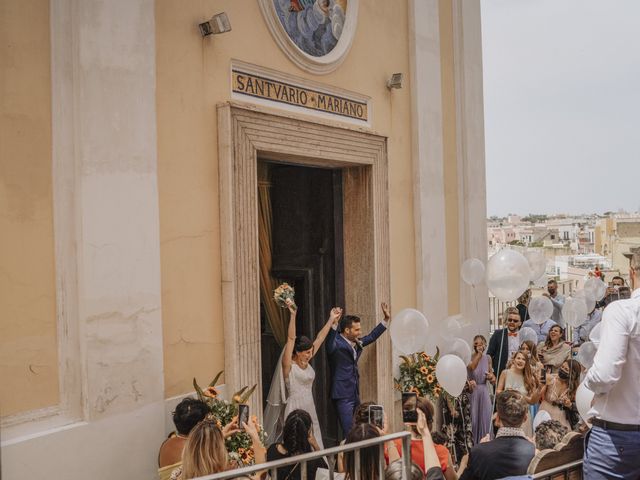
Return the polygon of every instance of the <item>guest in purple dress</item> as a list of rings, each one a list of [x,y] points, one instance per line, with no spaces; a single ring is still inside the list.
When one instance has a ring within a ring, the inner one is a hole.
[[[490,397],[489,383],[495,384],[495,376],[492,370],[492,362],[490,356],[484,353],[487,346],[487,341],[482,335],[478,335],[474,337],[473,346],[473,355],[470,364],[468,365],[469,385],[471,392],[470,402],[471,404],[471,415],[473,438],[474,444],[479,444],[480,440],[491,431],[491,423],[492,405]]]

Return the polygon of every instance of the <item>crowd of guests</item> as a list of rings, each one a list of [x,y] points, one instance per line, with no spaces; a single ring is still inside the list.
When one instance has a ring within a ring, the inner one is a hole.
[[[509,307],[505,313],[505,327],[494,332],[489,341],[480,335],[474,337],[472,358],[468,366],[468,378],[464,391],[456,399],[444,394],[436,406],[427,398],[418,398],[416,407],[418,422],[404,424],[411,436],[410,447],[412,479],[478,479],[523,478],[537,451],[555,447],[571,431],[584,432],[587,428],[576,407],[576,394],[582,378],[597,395],[593,403],[592,430],[586,445],[585,472],[599,472],[594,478],[608,478],[606,465],[614,453],[604,455],[610,438],[624,441],[632,453],[640,444],[640,429],[637,412],[639,387],[636,364],[625,367],[629,360],[627,350],[639,358],[640,290],[636,290],[628,302],[607,310],[612,328],[618,328],[620,335],[604,334],[593,368],[588,371],[573,356],[602,315],[591,312],[584,322],[592,324],[574,330],[573,340],[568,340],[561,316],[538,325],[538,342],[520,338],[520,329],[527,321],[527,295],[522,297],[520,307]],[[243,428],[251,438],[256,464],[287,458],[322,450],[312,416],[302,408],[287,412],[281,438],[269,445],[262,445],[255,419],[238,426],[237,418],[224,427],[210,417],[207,404],[193,399],[184,399],[174,411],[175,433],[162,444],[158,457],[160,477],[184,480],[237,468],[229,459],[224,440]],[[359,454],[349,451],[335,458],[326,456],[307,462],[297,462],[277,470],[277,480],[327,478],[329,465],[346,480],[381,480],[381,474],[388,480],[402,479],[402,443],[396,440],[358,450]],[[371,401],[355,407],[350,428],[345,429],[345,445],[378,438],[390,432],[386,415],[382,426],[371,420]],[[636,456],[621,451],[614,454],[629,464],[627,470],[640,474]],[[634,256],[633,279],[640,285],[640,255],[640,251]],[[563,303],[552,280],[547,287],[554,305]],[[440,431],[433,431],[437,408],[442,412]],[[359,343],[353,346],[353,360],[357,363]],[[268,471],[255,473],[253,479],[266,478]],[[390,319],[384,304],[385,323]],[[607,355],[616,361],[608,366]]]
[[[460,462],[454,463],[444,435],[434,431],[435,406],[426,398],[419,398],[417,404],[418,422],[404,425],[411,435],[410,447],[412,480],[499,478],[515,473],[525,472],[537,449],[553,448],[569,430],[557,420],[546,420],[536,427],[535,437],[528,436],[523,428],[528,415],[527,399],[516,390],[506,390],[496,396],[496,411],[492,423],[497,432],[491,441],[488,434],[461,457]],[[236,418],[223,428],[210,416],[207,403],[187,397],[176,408],[173,414],[176,431],[161,446],[158,458],[160,478],[186,480],[238,468],[229,458],[225,446],[225,439],[240,430]],[[293,457],[320,450],[314,431],[310,415],[304,410],[294,410],[286,417],[282,438],[266,448],[261,442],[254,419],[243,426],[252,439],[256,464]],[[338,479],[355,480],[357,469],[362,479],[379,480],[380,465],[383,461],[385,480],[399,480],[402,476],[402,442],[397,439],[386,442],[382,451],[378,445],[361,449],[357,466],[354,451],[348,451],[336,457],[334,467]],[[348,444],[376,438],[389,433],[388,420],[381,428],[370,422],[369,408],[374,402],[365,402],[356,408],[353,426],[342,443]],[[308,479],[320,478],[320,470],[328,479],[328,462],[334,460],[323,457],[304,463],[299,462],[277,469],[277,480],[301,480],[303,467]],[[257,480],[266,476],[266,470],[249,477]]]

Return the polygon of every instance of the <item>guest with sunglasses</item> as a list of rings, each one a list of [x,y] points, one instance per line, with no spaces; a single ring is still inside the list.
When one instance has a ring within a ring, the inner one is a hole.
[[[517,307],[508,307],[505,311],[503,316],[506,320],[506,328],[499,329],[494,332],[490,339],[488,348],[486,353],[492,358],[493,371],[498,379],[501,373],[505,368],[509,359],[519,350],[520,344],[519,331],[521,324],[521,318]]]

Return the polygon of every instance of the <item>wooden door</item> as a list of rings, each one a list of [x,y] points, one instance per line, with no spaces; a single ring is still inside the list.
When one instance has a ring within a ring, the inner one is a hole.
[[[323,169],[270,163],[271,199],[273,218],[272,242],[273,256],[272,275],[279,280],[286,281],[295,288],[298,308],[297,325],[297,335],[305,335],[313,340],[328,318],[332,306],[344,306],[344,288],[342,222],[342,176],[340,170]],[[316,374],[314,389],[314,397],[325,447],[337,444],[337,418],[330,397],[330,370],[324,345],[311,361]],[[268,392],[273,372],[281,349],[277,344],[269,330],[267,322],[262,318],[262,371],[263,392]]]

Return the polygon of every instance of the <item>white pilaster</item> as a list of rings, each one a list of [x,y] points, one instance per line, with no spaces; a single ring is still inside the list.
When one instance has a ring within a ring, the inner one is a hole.
[[[54,195],[58,318],[61,366],[62,415],[56,428],[36,420],[20,426],[20,436],[3,431],[2,472],[7,478],[47,478],[53,475],[68,478],[153,478],[156,468],[154,455],[149,454],[164,436],[164,407],[156,137],[155,88],[155,21],[153,0],[97,2],[68,0],[51,0]]]
[[[484,132],[483,87],[481,18],[480,1],[453,0],[454,56],[454,71],[456,86],[456,96],[458,183],[460,264],[468,258],[477,258],[486,263],[487,257],[486,196],[486,178]],[[471,342],[472,336],[479,333],[487,334],[489,329],[488,317],[489,313],[488,290],[485,284],[472,288],[464,283],[460,277],[460,309],[465,318],[472,321],[472,327],[465,330],[465,339]]]
[[[436,324],[447,316],[447,269],[444,184],[441,61],[438,0],[410,0],[409,5],[410,66],[412,105],[412,150],[414,177],[414,208],[416,255],[417,297],[417,308],[427,314],[432,324],[432,332],[437,332]],[[427,349],[432,352],[438,342],[437,335],[431,335]]]

